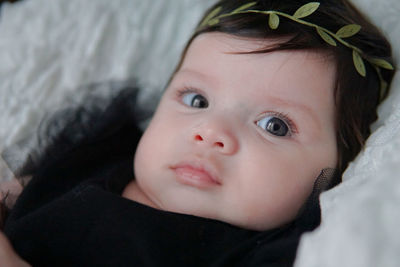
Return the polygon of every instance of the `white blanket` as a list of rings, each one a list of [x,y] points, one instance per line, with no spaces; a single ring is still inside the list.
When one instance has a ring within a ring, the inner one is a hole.
[[[65,104],[65,93],[74,92],[86,84],[113,80],[122,81],[136,77],[145,90],[141,96],[142,104],[154,107],[157,97],[165,85],[177,61],[184,44],[204,10],[216,0],[26,0],[13,5],[3,4],[0,20],[0,150],[22,138],[31,135],[40,119],[49,109]],[[400,81],[397,73],[389,98],[379,108],[379,120],[373,126],[374,131],[365,149],[350,166],[344,174],[344,182],[334,189],[322,195],[321,201],[323,214],[321,227],[302,238],[295,267],[355,267],[400,266],[400,231],[398,226],[400,219]],[[400,58],[400,0],[353,0],[387,35],[394,46],[397,63]],[[10,175],[5,166],[0,164],[0,177],[5,180]]]

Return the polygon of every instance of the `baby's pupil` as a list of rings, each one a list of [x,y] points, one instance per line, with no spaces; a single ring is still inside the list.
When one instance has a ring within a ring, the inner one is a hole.
[[[203,108],[207,107],[208,106],[208,102],[207,101],[204,97],[200,95],[196,95],[193,99],[191,105],[192,107]]]
[[[266,127],[268,131],[275,135],[280,136],[285,136],[288,132],[288,128],[287,126],[281,119],[277,118],[271,118],[268,122]]]

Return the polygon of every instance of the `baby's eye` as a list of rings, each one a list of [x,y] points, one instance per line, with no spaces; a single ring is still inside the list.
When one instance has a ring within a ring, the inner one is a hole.
[[[206,108],[208,107],[208,103],[207,99],[203,96],[197,93],[188,93],[183,95],[182,100],[183,103],[191,107],[198,108]]]
[[[256,122],[257,125],[271,134],[277,136],[286,136],[290,134],[289,127],[287,123],[283,120],[275,116],[267,116],[257,121]]]

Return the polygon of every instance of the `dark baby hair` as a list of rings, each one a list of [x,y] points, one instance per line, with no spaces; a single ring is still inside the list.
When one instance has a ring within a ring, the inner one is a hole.
[[[342,174],[349,163],[359,153],[370,133],[370,126],[377,118],[377,105],[387,96],[388,90],[381,92],[381,81],[374,67],[366,61],[366,77],[362,77],[356,70],[353,62],[352,49],[340,44],[333,46],[324,41],[314,27],[309,27],[281,16],[278,29],[272,29],[268,26],[269,16],[264,14],[248,13],[239,13],[232,15],[219,17],[218,22],[204,25],[200,23],[197,29],[187,44],[177,68],[178,70],[192,41],[200,34],[212,32],[218,32],[244,38],[265,39],[279,40],[273,47],[269,46],[257,51],[251,51],[247,53],[266,53],[279,50],[316,50],[331,56],[336,64],[336,81],[334,92],[336,111],[336,133],[338,153],[338,173]],[[393,63],[390,44],[375,26],[350,3],[345,0],[329,0],[321,1],[317,11],[303,19],[334,32],[346,25],[357,24],[361,26],[361,30],[357,34],[345,39],[350,43],[363,51],[362,58],[379,58]],[[203,17],[202,22],[214,11],[221,6],[217,14],[227,14],[251,2],[255,2],[250,9],[263,11],[272,10],[292,14],[302,6],[310,2],[303,0],[260,0],[256,1],[236,0],[221,0],[208,10]],[[380,69],[382,78],[389,85],[394,74],[394,70]]]

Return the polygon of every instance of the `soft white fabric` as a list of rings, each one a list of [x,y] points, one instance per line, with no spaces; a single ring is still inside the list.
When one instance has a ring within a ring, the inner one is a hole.
[[[146,90],[141,94],[142,104],[154,106],[157,96],[163,88],[175,66],[182,48],[202,13],[214,0],[26,0],[16,4],[3,6],[0,19],[0,150],[23,137],[30,135],[45,112],[51,108],[65,104],[65,94],[79,90],[85,84],[112,80],[123,81],[136,76]],[[344,174],[344,182],[334,189],[322,195],[322,227],[303,237],[295,267],[327,267],[331,266],[352,267],[400,266],[400,231],[397,226],[400,219],[400,114],[400,78],[397,74],[389,99],[379,109],[380,118],[374,125],[374,131],[365,148]],[[369,14],[372,20],[381,27],[391,40],[394,47],[397,61],[399,60],[400,26],[400,0],[352,0],[356,5]],[[0,161],[0,177],[6,178],[9,174]]]

